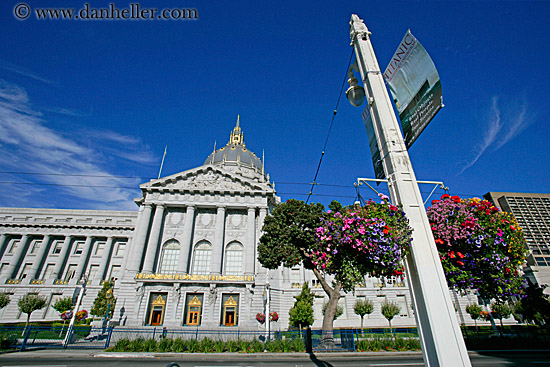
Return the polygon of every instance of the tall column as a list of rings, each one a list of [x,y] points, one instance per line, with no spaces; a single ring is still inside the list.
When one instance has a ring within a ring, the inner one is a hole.
[[[195,206],[188,206],[186,210],[184,226],[182,243],[180,245],[180,250],[178,262],[177,273],[187,273],[189,270],[189,255],[192,250],[192,235],[194,226],[195,212]]]
[[[355,49],[356,61],[364,84],[368,105],[365,113],[370,114],[388,183],[389,192],[393,203],[402,205],[413,229],[413,238],[406,268],[410,286],[425,365],[429,367],[442,366],[472,366],[470,361],[461,331],[459,327],[444,274],[421,195],[397,118],[373,49],[370,39],[371,34],[363,22],[357,15],[353,14],[350,23],[350,33],[352,45]]]
[[[10,262],[6,270],[6,276],[9,280],[16,276],[19,266],[20,262],[24,256],[26,252],[27,243],[30,237],[26,234],[22,236],[22,237]]]
[[[137,273],[139,272],[144,248],[146,243],[148,230],[151,217],[152,209],[152,204],[147,203],[143,205],[143,210],[138,221],[134,238],[132,245],[129,249],[131,252],[131,257],[128,265],[129,275],[133,277]]]
[[[56,260],[55,266],[54,268],[53,275],[54,279],[59,279],[61,278],[63,274],[64,264],[70,249],[73,236],[69,235],[70,236],[66,236],[61,252]]]
[[[89,258],[93,237],[89,235],[86,239],[82,252],[79,259],[73,280],[76,280],[77,283],[80,280],[82,276]]]
[[[32,265],[28,276],[31,280],[34,279],[38,279],[40,274],[40,266],[48,249],[50,239],[50,235],[45,235],[43,238],[38,251]]]
[[[164,212],[164,206],[157,203],[154,215],[153,222],[145,255],[145,258],[143,268],[143,273],[152,273],[153,271],[155,260],[159,247],[159,242],[161,234]]]
[[[258,219],[259,230],[256,237],[255,250],[255,254],[257,254],[257,246],[259,242],[259,237],[260,239],[263,234],[263,233],[262,229],[265,218],[267,214],[267,208],[260,208],[259,213],[259,221]],[[262,274],[266,272],[266,268],[265,268],[259,264],[259,262],[256,256],[255,260],[255,264],[257,271],[257,272]]]
[[[5,235],[7,234],[2,233],[1,235],[0,233],[0,259],[1,259],[4,253],[6,245],[9,243],[9,238]]]
[[[114,238],[112,237],[108,237],[105,246],[102,256],[98,271],[97,272],[94,279],[93,280],[94,284],[98,284],[100,281],[105,279],[105,273],[110,261],[111,255],[110,257],[112,247],[114,242]],[[127,251],[128,249],[128,244],[127,246]]]
[[[221,265],[223,253],[224,238],[225,224],[225,207],[218,207],[217,210],[216,222],[215,235],[215,240],[213,246],[211,257],[211,274],[221,274]]]
[[[255,249],[255,230],[256,208],[248,208],[247,225],[247,229],[246,242],[244,248],[243,258],[244,264],[244,271],[245,275],[254,275]]]

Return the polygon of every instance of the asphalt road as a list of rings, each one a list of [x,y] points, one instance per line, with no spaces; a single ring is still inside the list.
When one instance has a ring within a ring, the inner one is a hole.
[[[41,351],[29,351],[21,353],[11,353],[0,355],[0,366],[39,367],[52,367],[123,366],[150,367],[155,366],[164,367],[175,361],[181,367],[316,367],[355,367],[359,366],[380,367],[409,366],[424,366],[420,352],[382,353],[346,353],[309,355],[304,353],[276,354],[267,353],[261,354],[187,354],[105,353],[97,351],[60,351],[45,350]],[[532,351],[510,352],[474,352],[469,354],[473,366],[550,366],[550,351]]]

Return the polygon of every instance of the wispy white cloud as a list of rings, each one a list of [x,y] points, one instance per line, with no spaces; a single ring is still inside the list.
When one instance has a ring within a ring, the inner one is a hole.
[[[139,194],[137,187],[139,179],[118,178],[116,173],[112,173],[104,166],[105,156],[111,155],[110,160],[117,157],[136,162],[144,163],[153,161],[153,154],[147,149],[138,150],[137,147],[143,145],[138,138],[109,131],[92,131],[88,134],[76,134],[72,137],[51,127],[53,121],[46,121],[44,116],[34,109],[24,89],[0,79],[0,169],[21,172],[35,172],[43,175],[22,178],[17,175],[16,180],[22,183],[36,182],[51,186],[11,185],[19,194],[8,197],[0,198],[8,206],[21,205],[30,206],[52,206],[54,190],[76,201],[81,200],[84,206],[90,208],[135,209],[132,199]],[[124,142],[122,148],[108,143],[104,140]],[[45,190],[51,195],[36,197]],[[79,142],[79,136],[85,136],[87,142]],[[6,181],[3,175],[0,181]]]
[[[513,107],[513,104],[509,103],[507,105],[508,107],[504,114],[505,118],[503,120],[498,97],[493,97],[487,125],[483,135],[483,139],[474,149],[474,158],[465,164],[459,173],[461,174],[474,165],[489,148],[496,150],[500,149],[507,143],[518,135],[534,121],[534,117],[528,114],[527,104],[525,103],[519,108]]]
[[[54,85],[55,83],[54,82],[20,66],[18,66],[8,63],[2,61],[1,63],[0,61],[0,66],[4,69],[20,75],[25,77],[45,83],[50,85]]]

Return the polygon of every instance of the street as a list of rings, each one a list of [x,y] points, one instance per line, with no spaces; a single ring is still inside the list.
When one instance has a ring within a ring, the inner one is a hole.
[[[11,353],[0,355],[0,366],[41,367],[106,366],[166,366],[173,362],[177,363],[181,367],[247,367],[251,366],[292,367],[320,366],[325,367],[368,366],[372,367],[407,366],[423,366],[422,355],[418,352],[404,352],[356,353],[342,353],[309,355],[304,353],[274,354],[269,353],[261,354],[240,354],[236,353],[214,354],[165,354],[143,353],[106,353],[99,351],[68,350],[64,351],[41,350],[18,353]],[[471,360],[473,366],[550,366],[550,351],[525,351],[513,352],[499,351],[497,352],[469,352]]]

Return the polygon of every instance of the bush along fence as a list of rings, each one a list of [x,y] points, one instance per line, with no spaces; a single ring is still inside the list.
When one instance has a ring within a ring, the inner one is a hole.
[[[321,349],[322,330],[308,330],[272,331],[266,339],[266,331],[233,329],[221,330],[208,330],[185,328],[170,329],[161,327],[129,328],[119,327],[94,327],[87,325],[78,325],[70,328],[61,326],[41,326],[31,325],[27,326],[17,326],[0,326],[0,349],[16,349],[20,351],[37,348],[47,349],[52,348],[81,348],[106,349],[114,351],[157,352],[167,351],[178,352],[189,352],[198,351],[203,352],[230,351],[247,352],[268,351],[279,352],[302,351],[356,351],[360,344],[362,350],[367,350],[365,340],[378,340],[380,345],[396,348],[397,339],[412,339],[418,344],[416,328],[396,328],[392,334],[386,329],[333,329],[334,346],[330,349]]]

